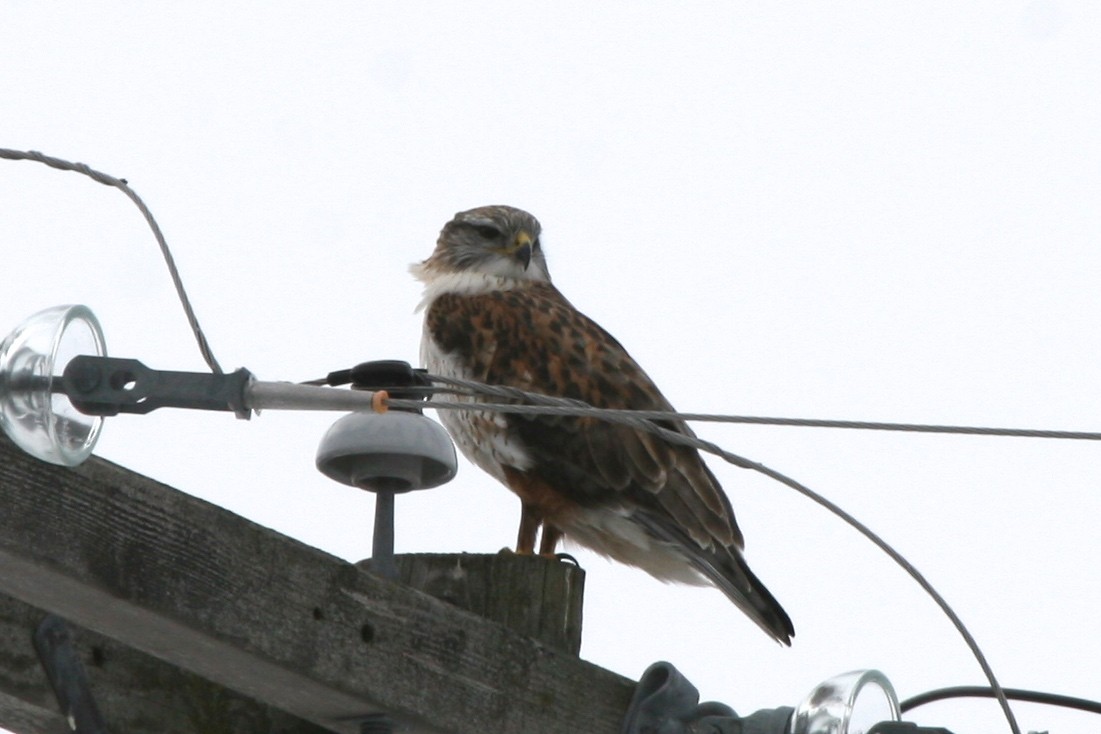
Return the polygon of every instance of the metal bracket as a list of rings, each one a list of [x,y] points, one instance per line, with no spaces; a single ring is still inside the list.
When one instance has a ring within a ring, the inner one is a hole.
[[[54,615],[47,615],[33,633],[33,643],[47,677],[54,691],[62,713],[70,729],[77,734],[107,734],[106,726],[93,697],[86,672],[72,644],[72,634],[67,622]]]
[[[246,406],[245,391],[253,377],[244,367],[230,374],[195,373],[153,370],[137,360],[91,356],[79,356],[72,359],[64,369],[61,385],[75,407],[85,414],[107,416],[125,413],[144,414],[161,407],[171,407],[234,412],[241,418],[248,418],[251,412]]]

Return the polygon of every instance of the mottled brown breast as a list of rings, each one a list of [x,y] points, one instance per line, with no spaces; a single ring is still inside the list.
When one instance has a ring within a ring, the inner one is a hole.
[[[645,373],[612,336],[574,308],[550,283],[526,282],[513,288],[472,295],[444,294],[436,298],[426,312],[426,331],[437,349],[448,354],[453,367],[469,379],[515,387],[549,395],[579,399],[602,408],[672,410],[669,403]],[[695,450],[671,446],[652,434],[594,418],[505,415],[508,440],[517,442],[533,465],[521,468],[537,474],[547,485],[582,506],[628,506],[674,520],[685,533],[702,546],[742,544],[727,498]],[[680,422],[667,422],[668,428],[689,433],[688,427]]]

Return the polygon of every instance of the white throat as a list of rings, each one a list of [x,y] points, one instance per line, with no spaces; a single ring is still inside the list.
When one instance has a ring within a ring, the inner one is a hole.
[[[423,296],[415,312],[421,311],[438,297],[445,294],[478,295],[498,291],[510,290],[520,286],[523,281],[514,277],[474,271],[461,271],[441,272],[422,263],[414,263],[409,269],[412,275],[425,284]]]

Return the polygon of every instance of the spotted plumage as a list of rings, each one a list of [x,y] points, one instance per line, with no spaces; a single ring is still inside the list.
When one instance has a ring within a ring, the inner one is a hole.
[[[538,529],[542,526],[541,553],[552,553],[561,535],[616,560],[638,567],[663,580],[697,584],[711,581],[772,637],[787,645],[795,632],[786,613],[750,570],[742,557],[743,539],[725,493],[695,449],[668,444],[653,434],[590,417],[522,416],[477,411],[474,397],[471,411],[441,411],[441,419],[466,457],[518,494],[523,509],[516,551],[533,553]],[[540,240],[541,226],[532,215],[509,206],[490,206],[459,213],[443,228],[433,254],[411,270],[425,285],[422,360],[430,373],[516,387],[548,395],[578,399],[602,408],[673,410],[653,382],[614,338],[576,308],[552,285]],[[691,429],[681,421],[666,421],[664,426],[691,435]]]

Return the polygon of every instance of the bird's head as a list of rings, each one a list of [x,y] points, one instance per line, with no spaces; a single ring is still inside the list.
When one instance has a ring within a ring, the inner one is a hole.
[[[541,226],[536,218],[523,210],[508,206],[499,205],[482,207],[458,213],[442,229],[435,249],[431,256],[418,267],[422,273],[436,275],[459,273],[479,274],[519,280],[551,281],[540,242]]]

